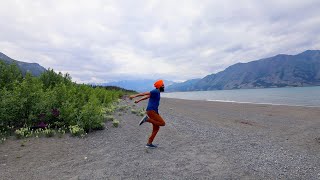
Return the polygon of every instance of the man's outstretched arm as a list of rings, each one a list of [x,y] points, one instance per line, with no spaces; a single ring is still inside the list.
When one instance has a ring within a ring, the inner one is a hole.
[[[140,99],[135,101],[135,103],[139,103],[140,101],[145,100],[149,98],[150,98],[150,92],[144,92],[146,93],[135,94],[137,95],[132,95],[129,97],[130,99],[131,100],[137,97],[144,96],[144,97]]]

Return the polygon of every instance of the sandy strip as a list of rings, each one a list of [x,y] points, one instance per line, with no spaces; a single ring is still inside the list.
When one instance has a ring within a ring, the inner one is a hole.
[[[155,179],[295,179],[320,179],[320,144],[318,139],[320,135],[320,108],[244,104],[168,99],[162,98],[160,108],[160,113],[166,121],[166,126],[161,128],[154,142],[160,146],[153,150],[146,149],[144,146],[151,131],[151,125],[147,123],[139,127],[137,124],[141,118],[129,111],[115,114],[121,124],[119,128],[112,128],[110,123],[107,123],[108,129],[95,132],[82,139],[73,137],[28,139],[25,146],[21,147],[21,140],[9,140],[0,146],[0,179]],[[120,103],[127,104],[136,109],[144,107],[145,103],[133,107],[133,103],[127,100]]]

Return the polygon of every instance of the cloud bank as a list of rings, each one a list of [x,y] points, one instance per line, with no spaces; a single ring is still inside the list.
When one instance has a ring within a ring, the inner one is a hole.
[[[272,0],[266,1],[244,0],[239,1],[229,0],[223,1],[201,0],[172,1],[162,0],[138,0],[134,1],[114,0],[93,0],[89,1],[81,0],[48,0],[44,1],[32,0],[15,1],[3,0],[0,7],[0,51],[15,59],[28,62],[36,62],[47,68],[52,68],[58,71],[70,73],[74,80],[81,83],[96,82],[107,82],[120,80],[141,79],[156,79],[161,78],[178,81],[202,77],[206,75],[220,71],[237,62],[246,62],[279,54],[295,54],[308,49],[320,49],[320,1],[314,0]]]

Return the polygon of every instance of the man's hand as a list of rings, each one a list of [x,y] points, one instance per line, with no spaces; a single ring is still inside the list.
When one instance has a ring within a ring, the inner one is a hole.
[[[134,97],[134,95],[130,95],[129,98],[131,101]]]
[[[141,101],[137,100],[133,103],[139,103]]]

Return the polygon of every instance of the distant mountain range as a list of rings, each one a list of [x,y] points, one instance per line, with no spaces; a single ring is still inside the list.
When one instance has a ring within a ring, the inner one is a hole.
[[[156,80],[148,79],[144,79],[146,80],[126,80],[113,82],[107,83],[96,83],[92,85],[109,86],[115,86],[130,90],[133,90],[139,92],[146,92],[151,90],[155,88],[154,87],[153,85]],[[173,81],[165,80],[164,79],[165,86],[168,86],[174,83]]]
[[[166,91],[170,92],[177,91],[197,91],[216,90],[231,89],[254,88],[288,87],[315,86],[320,86],[320,50],[308,50],[296,55],[289,55],[281,54],[271,57],[245,63],[238,63],[231,66],[222,71],[215,74],[211,74],[201,79],[194,79],[179,83],[164,79],[166,87]],[[149,91],[154,88],[153,83],[157,80],[151,79],[144,80],[128,80],[106,83],[94,84],[92,85],[111,86],[115,86],[130,90],[141,92]],[[8,64],[16,63],[19,68],[22,72],[24,74],[29,71],[35,76],[38,76],[47,70],[45,68],[36,63],[28,63],[15,60],[0,52],[0,60]]]
[[[192,80],[188,80],[182,83],[173,83],[172,85],[168,86],[167,85],[166,91],[192,91],[195,84],[196,84],[202,79],[190,79]]]
[[[15,60],[0,52],[0,61],[2,61],[8,64],[16,63],[18,67],[21,71],[24,76],[27,73],[25,72],[29,72],[34,76],[40,76],[41,74],[42,73],[46,71],[46,69],[38,64],[39,63],[31,63],[23,62]]]
[[[320,50],[308,50],[304,52],[296,55],[290,55],[280,54],[273,57],[258,60],[246,63],[238,63],[233,65],[218,73],[209,75],[201,79],[190,80],[180,83],[176,83],[166,88],[167,91],[197,91],[216,90],[231,89],[254,88],[288,87],[312,86],[316,86],[320,85]]]

